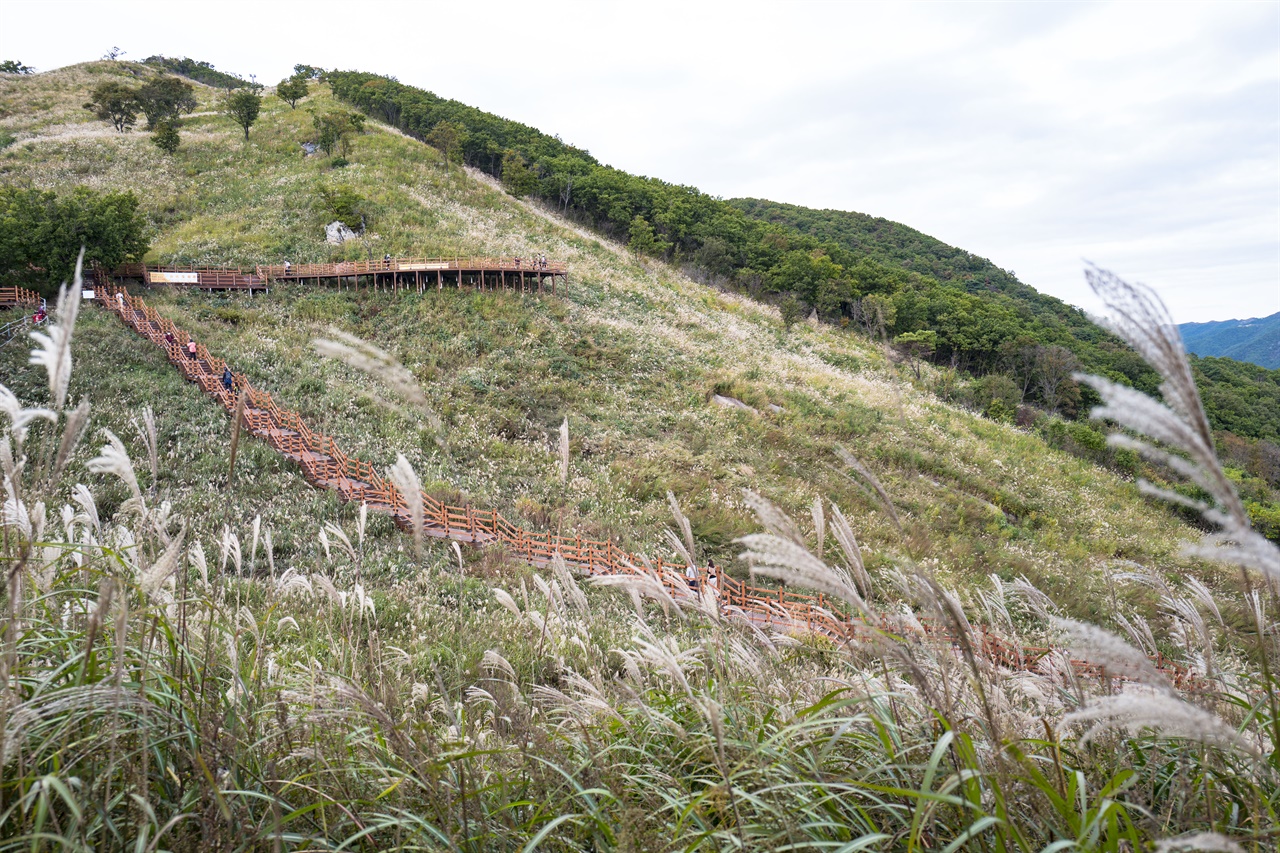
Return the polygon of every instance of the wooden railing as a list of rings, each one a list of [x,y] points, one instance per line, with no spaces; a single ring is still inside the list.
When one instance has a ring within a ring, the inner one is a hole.
[[[39,307],[45,300],[36,292],[21,287],[12,286],[8,287],[0,287],[0,307]]]
[[[287,271],[284,265],[260,265],[256,267],[256,274],[264,279],[334,277],[399,272],[522,272],[549,275],[566,275],[567,267],[559,262],[547,261],[545,266],[539,265],[534,259],[522,258],[518,261],[512,257],[476,257],[424,258],[393,258],[389,260],[366,260],[311,264],[291,264]]]
[[[310,429],[297,412],[281,408],[270,393],[254,388],[243,374],[231,370],[231,388],[222,380],[228,364],[196,342],[194,358],[187,354],[186,342],[195,340],[144,302],[100,278],[101,304],[121,317],[126,324],[164,350],[170,362],[231,414],[243,393],[246,402],[245,427],[282,454],[298,462],[308,483],[337,491],[344,500],[366,504],[370,510],[387,513],[407,532],[413,527],[405,498],[369,463],[346,454],[332,437]],[[478,544],[499,543],[510,553],[534,565],[548,566],[557,554],[572,568],[587,575],[640,574],[659,581],[673,597],[687,599],[696,594],[684,577],[688,565],[659,559],[648,561],[617,546],[614,542],[531,531],[510,522],[497,511],[446,504],[423,492],[424,535]],[[886,620],[876,623],[851,615],[824,594],[810,595],[783,588],[758,587],[721,573],[715,600],[723,612],[789,631],[801,630],[825,635],[840,641],[855,641],[882,632],[898,635],[920,633],[904,623]],[[1006,668],[1030,669],[1052,649],[1021,646],[979,625],[969,640],[976,652]],[[1151,660],[1180,689],[1205,689],[1206,683],[1189,670],[1160,656]],[[926,637],[957,646],[961,642],[942,624],[920,619]],[[1080,660],[1070,662],[1081,675],[1108,676],[1105,672]],[[696,584],[704,590],[708,577],[699,569]]]

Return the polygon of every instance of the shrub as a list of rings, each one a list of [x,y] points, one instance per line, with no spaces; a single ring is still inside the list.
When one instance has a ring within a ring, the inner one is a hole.
[[[170,119],[160,120],[155,129],[150,140],[162,151],[171,155],[177,152],[180,145],[180,135],[174,120]]]

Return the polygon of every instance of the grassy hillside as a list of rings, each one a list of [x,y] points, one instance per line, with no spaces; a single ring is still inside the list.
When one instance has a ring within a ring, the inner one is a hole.
[[[69,407],[87,400],[92,424],[61,479],[45,483],[68,420],[8,432],[13,503],[0,545],[7,572],[0,703],[0,832],[35,850],[55,836],[71,849],[135,846],[182,850],[421,849],[510,850],[925,849],[973,844],[1025,852],[1076,838],[1080,849],[1137,849],[1159,836],[1209,828],[1266,846],[1277,811],[1274,759],[1280,719],[1257,661],[1275,662],[1274,634],[1237,570],[1183,555],[1181,543],[1199,533],[1119,476],[1047,446],[1041,437],[943,403],[876,344],[829,324],[783,324],[776,308],[695,282],[670,265],[636,257],[383,125],[356,137],[344,168],[301,152],[314,133],[310,110],[340,109],[321,83],[296,110],[270,98],[246,142],[204,88],[176,156],[163,156],[142,133],[106,132],[79,107],[94,80],[155,73],[140,65],[93,63],[29,77],[0,76],[0,128],[18,140],[0,152],[0,181],[62,192],[78,185],[136,192],[153,229],[151,260],[238,265],[392,254],[543,254],[570,265],[569,285],[558,297],[448,290],[409,295],[286,286],[254,297],[148,289],[146,300],[352,451],[384,467],[403,452],[430,491],[495,507],[536,527],[614,537],[635,550],[670,555],[668,490],[688,515],[699,552],[745,576],[738,536],[787,526],[747,504],[742,489],[754,489],[795,519],[810,563],[854,566],[859,557],[809,520],[815,497],[844,510],[862,546],[869,584],[848,604],[906,624],[927,616],[976,644],[958,609],[1020,643],[1048,641],[1051,612],[1134,626],[1126,667],[1158,650],[1213,674],[1194,706],[1157,687],[1133,701],[1181,725],[1137,737],[1097,729],[1093,749],[1065,714],[1120,683],[1080,681],[1064,656],[1034,672],[999,668],[908,633],[845,646],[726,621],[711,602],[657,605],[515,564],[501,553],[430,543],[422,557],[393,525],[309,488],[291,465],[255,441],[243,442],[229,483],[230,428],[219,410],[109,314],[87,304],[75,328]],[[336,328],[389,349],[416,377],[442,427],[401,407],[380,380],[314,354],[310,342]],[[369,242],[326,247],[326,189],[343,188],[368,202]],[[20,343],[0,348],[0,377],[25,405],[48,404],[47,376]],[[846,447],[885,485],[902,526],[838,459]],[[120,436],[134,461],[137,493],[121,462],[100,454],[103,427]],[[154,409],[159,440],[154,481],[138,427],[145,406]],[[556,430],[567,416],[572,440],[568,483],[557,479]],[[738,397],[758,413],[713,406],[714,393]],[[807,583],[850,586],[827,567]]]
[[[147,298],[275,393],[381,465],[403,450],[428,479],[543,525],[620,536],[644,549],[659,549],[667,489],[681,498],[710,554],[731,558],[730,540],[751,528],[739,492],[752,487],[799,513],[820,492],[857,511],[874,550],[902,551],[962,577],[1027,574],[1056,588],[1083,594],[1079,572],[1095,577],[1104,560],[1118,557],[1174,566],[1179,529],[1164,509],[1146,504],[1131,485],[1045,447],[1038,438],[964,414],[914,391],[877,350],[850,334],[805,324],[784,332],[773,310],[739,297],[708,291],[661,264],[649,267],[458,169],[444,170],[434,150],[379,127],[358,138],[346,169],[300,153],[312,130],[309,110],[333,107],[320,85],[296,111],[271,98],[248,143],[234,141],[229,121],[213,114],[190,118],[178,156],[164,157],[140,134],[103,134],[90,122],[14,125],[20,138],[40,127],[41,135],[7,149],[0,163],[7,181],[58,190],[77,184],[137,191],[156,229],[151,257],[163,262],[231,264],[364,256],[359,242],[337,250],[323,244],[322,186],[350,188],[373,204],[370,243],[376,254],[545,254],[570,263],[572,284],[561,299],[434,291],[419,297],[279,290],[264,298],[153,293]],[[331,325],[361,335],[399,355],[421,381],[447,426],[440,442],[382,405],[364,379],[309,353],[308,340]],[[844,445],[873,467],[910,521],[905,543],[835,465],[834,446]],[[573,481],[565,491],[553,481],[552,433],[567,415],[573,440]],[[189,411],[191,402],[158,398],[149,383],[137,381],[137,394],[109,406],[129,412],[149,400],[165,399],[157,411]],[[7,84],[44,89],[65,92],[43,78],[85,79],[104,66],[94,64]],[[758,416],[718,409],[707,402],[714,392],[737,396],[764,413]],[[132,373],[136,349],[117,344],[107,348],[128,358],[84,381]],[[197,469],[203,443],[191,441],[176,470]],[[90,313],[95,335],[120,335]],[[251,511],[272,513],[260,499]]]

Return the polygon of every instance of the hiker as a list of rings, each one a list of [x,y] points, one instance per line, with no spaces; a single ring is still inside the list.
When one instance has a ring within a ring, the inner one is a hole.
[[[385,253],[383,258],[384,268],[390,269],[391,260],[391,256],[389,253]]]
[[[686,567],[685,575],[689,588],[696,593],[699,588],[699,578],[697,569],[691,564]]]
[[[117,301],[120,309],[123,313],[124,307],[124,297],[123,292],[117,291],[116,296]]]
[[[289,260],[285,260],[283,265],[284,267],[284,273],[285,277],[289,277],[291,274],[291,264]]]
[[[516,269],[520,269],[521,264],[521,260],[519,257],[515,257],[514,260],[514,264]]]
[[[232,373],[229,366],[224,366],[224,371],[222,377],[222,383],[224,388],[228,391],[232,391],[234,378]]]
[[[176,339],[172,331],[167,331],[164,336],[164,338],[167,347],[171,347],[176,346]]]
[[[197,346],[194,340],[189,338],[186,347],[188,357],[194,361],[197,357]]]
[[[38,325],[43,323],[47,316],[45,308],[42,306],[37,310],[33,316],[33,323]]]
[[[720,599],[719,595],[720,591],[720,587],[716,565],[713,560],[708,558],[706,587],[709,594],[718,608]]]

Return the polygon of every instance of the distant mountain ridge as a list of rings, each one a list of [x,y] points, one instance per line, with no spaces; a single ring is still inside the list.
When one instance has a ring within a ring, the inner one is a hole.
[[[1280,311],[1267,317],[1180,324],[1179,328],[1188,351],[1201,356],[1219,356],[1252,363],[1270,369],[1280,369]]]

